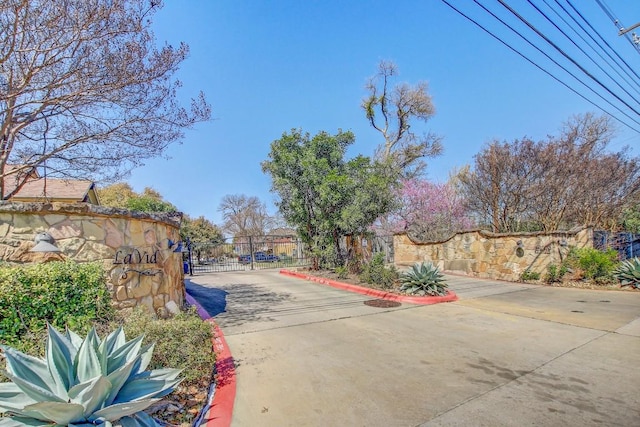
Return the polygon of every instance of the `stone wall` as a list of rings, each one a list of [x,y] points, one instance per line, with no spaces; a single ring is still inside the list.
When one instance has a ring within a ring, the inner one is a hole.
[[[141,305],[162,316],[168,311],[174,311],[184,303],[185,295],[182,255],[169,245],[180,240],[179,235],[180,217],[163,214],[149,214],[88,204],[38,203],[22,203],[0,202],[0,259],[13,264],[45,262],[53,260],[70,259],[78,262],[101,261],[108,273],[108,283],[115,305],[119,309]],[[44,253],[28,252],[34,245],[35,234],[45,230],[55,238],[60,253]]]
[[[417,262],[430,261],[438,266],[441,270],[484,278],[518,281],[523,271],[528,270],[544,275],[549,264],[559,264],[572,246],[579,247],[593,246],[593,232],[591,227],[577,230],[548,233],[518,233],[502,234],[479,230],[457,233],[446,241],[429,243],[415,243],[406,235],[394,235],[394,262],[397,267],[404,268]]]

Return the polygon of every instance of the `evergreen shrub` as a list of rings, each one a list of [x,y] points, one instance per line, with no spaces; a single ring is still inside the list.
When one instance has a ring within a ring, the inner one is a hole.
[[[16,266],[4,265],[0,266],[0,340],[3,344],[14,345],[25,335],[37,335],[46,329],[47,322],[59,329],[70,328],[83,334],[89,330],[95,321],[112,319],[114,313],[110,293],[107,287],[105,272],[101,263],[78,263],[71,261],[60,262],[56,261],[48,263]]]

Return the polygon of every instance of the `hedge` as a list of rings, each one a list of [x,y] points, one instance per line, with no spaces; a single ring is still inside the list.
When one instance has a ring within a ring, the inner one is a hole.
[[[104,267],[99,263],[78,263],[70,261],[20,266],[0,265],[0,343],[10,345],[16,343],[26,334],[37,334],[46,328],[47,322],[60,329],[67,327],[81,334],[87,331],[95,321],[112,319],[114,312],[111,303],[111,296],[107,287]]]

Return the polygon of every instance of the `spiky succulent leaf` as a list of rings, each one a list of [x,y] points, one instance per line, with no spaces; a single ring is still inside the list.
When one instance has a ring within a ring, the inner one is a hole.
[[[108,396],[106,397],[105,402],[106,405],[111,405],[116,398],[120,390],[124,385],[132,376],[133,369],[136,364],[136,360],[135,360],[121,367],[107,376],[107,378],[111,384],[112,388]]]
[[[126,340],[123,327],[119,326],[118,328],[111,333],[105,338],[104,342],[106,346],[107,353],[112,353],[123,345],[125,344]]]
[[[614,271],[614,275],[620,282],[622,286],[633,286],[640,289],[640,260],[638,257],[623,261]]]
[[[76,403],[58,402],[40,402],[27,406],[21,411],[21,415],[39,420],[52,422],[59,425],[67,425],[77,420],[84,418],[84,407],[81,405]]]
[[[119,420],[119,425],[123,427],[155,427],[158,425],[154,419],[150,416],[144,412],[141,412],[125,417]]]
[[[147,399],[138,401],[122,403],[111,405],[97,411],[90,417],[90,421],[97,420],[101,418],[112,420],[116,420],[122,417],[135,414],[147,408],[153,404],[161,400],[162,399]]]
[[[145,372],[152,359],[153,352],[155,347],[155,342],[150,344],[146,345],[141,348],[140,353],[139,363],[135,366],[133,371],[136,375]]]
[[[114,403],[118,403],[130,401],[135,401],[141,399],[163,397],[170,392],[176,385],[180,383],[180,379],[144,379],[135,379],[127,382],[121,389],[118,395],[114,401]]]
[[[38,420],[32,418],[16,416],[17,417],[12,417],[0,418],[0,427],[32,427],[51,426],[51,422]]]
[[[5,375],[25,393],[29,397],[37,402],[42,401],[65,402],[66,400],[58,396],[47,389],[44,388],[30,382],[18,376],[16,376],[7,371]]]
[[[28,396],[15,384],[10,382],[2,382],[0,385],[0,413],[8,411],[16,411],[21,409],[26,405],[37,402]]]
[[[79,382],[85,382],[102,374],[102,369],[99,355],[97,349],[99,345],[99,341],[94,328],[92,328],[85,339],[80,345],[74,365],[75,370],[75,374]]]
[[[408,294],[423,296],[426,295],[446,295],[446,289],[447,285],[444,282],[444,277],[434,265],[430,263],[416,263],[406,272],[401,275],[400,280],[401,285],[400,290]]]
[[[126,342],[123,328],[121,326],[107,335],[107,336],[100,344],[98,348],[98,352],[100,356],[100,362],[103,369],[102,374],[107,375],[112,372],[108,370],[108,355],[112,354],[116,349],[120,347]]]
[[[65,335],[69,342],[71,342],[73,346],[77,349],[79,349],[82,344],[83,340],[81,337],[74,332],[68,328],[66,328],[65,331]]]
[[[127,342],[121,327],[102,341],[92,329],[82,341],[71,330],[61,334],[50,325],[45,360],[39,359],[26,355],[8,347],[3,348],[7,359],[7,377],[13,382],[0,384],[0,412],[10,411],[10,418],[0,418],[0,427],[29,425],[111,426],[111,421],[122,419],[121,425],[151,426],[156,424],[152,418],[141,412],[171,392],[180,381],[178,377],[180,371],[175,369],[144,371],[149,363],[154,345],[142,346],[142,336]]]
[[[135,376],[134,379],[142,379],[140,378],[155,379],[172,380],[177,379],[182,370],[170,368],[165,368],[163,369],[158,369],[149,371],[145,371]]]
[[[133,340],[126,342],[118,347],[114,347],[107,360],[107,373],[110,374],[116,370],[136,359],[140,352],[142,346],[143,334]]]
[[[73,402],[81,404],[85,408],[83,415],[86,417],[90,415],[95,411],[102,407],[112,388],[112,386],[108,379],[102,376],[100,376],[88,381],[77,385],[68,391],[68,395]]]
[[[21,352],[10,347],[4,346],[0,346],[2,348],[6,362],[6,370],[11,374],[21,378],[41,388],[52,392],[51,384],[53,383],[53,379],[44,360],[28,355]]]
[[[56,388],[55,392],[59,396],[66,399],[66,394],[67,390],[75,385],[74,372],[74,360],[77,353],[77,350],[67,338],[50,325],[48,325],[48,332],[45,356],[49,370],[54,381]]]

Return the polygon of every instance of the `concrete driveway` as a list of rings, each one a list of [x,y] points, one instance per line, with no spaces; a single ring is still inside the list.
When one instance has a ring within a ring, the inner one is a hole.
[[[450,287],[459,294],[459,302],[426,306],[404,305],[383,309],[364,304],[372,298],[281,275],[273,271],[210,274],[191,278],[186,288],[213,315],[223,331],[237,365],[237,391],[232,425],[238,426],[640,426],[640,292],[593,291],[525,285],[449,276]]]

